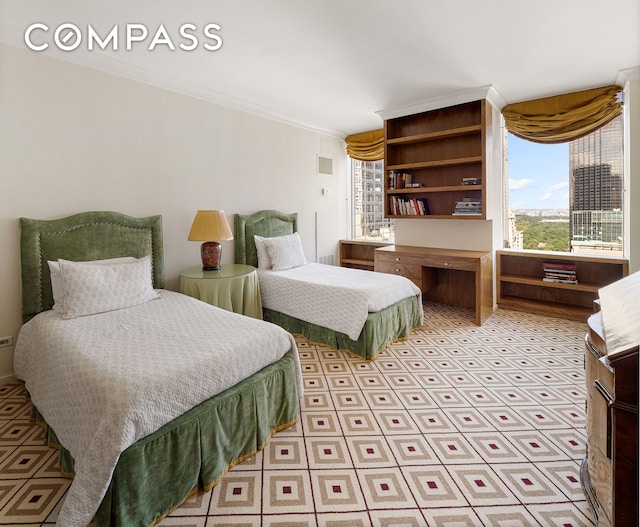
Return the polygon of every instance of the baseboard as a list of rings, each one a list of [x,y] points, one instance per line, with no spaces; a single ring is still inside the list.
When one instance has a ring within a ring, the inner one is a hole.
[[[0,377],[0,385],[16,383],[18,381],[15,376],[13,374],[9,375]]]

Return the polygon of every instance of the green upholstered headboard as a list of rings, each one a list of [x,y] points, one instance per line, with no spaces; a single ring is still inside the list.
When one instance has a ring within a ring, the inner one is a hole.
[[[257,266],[257,254],[254,239],[254,235],[265,237],[271,237],[291,234],[297,231],[297,213],[291,213],[289,214],[274,210],[264,210],[248,215],[234,214],[235,263]]]
[[[151,254],[153,265],[153,284],[155,288],[164,288],[163,242],[162,235],[162,217],[158,215],[144,218],[136,218],[115,212],[91,211],[53,220],[39,220],[20,217],[20,244],[22,291],[22,314],[24,323],[40,312],[50,309],[53,305],[53,299],[48,260],[65,259],[75,261],[86,261],[127,256],[140,258]]]

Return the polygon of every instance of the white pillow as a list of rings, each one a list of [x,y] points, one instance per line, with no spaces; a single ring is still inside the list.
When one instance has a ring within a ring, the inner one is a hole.
[[[292,234],[277,237],[265,238],[263,240],[272,263],[272,271],[280,271],[303,265],[307,263],[302,246],[299,234],[296,232]]]
[[[254,235],[254,240],[256,248],[258,263],[258,269],[272,269],[272,264],[271,259],[264,243],[265,238],[260,236]]]
[[[64,296],[64,291],[59,263],[58,261],[47,261],[50,271],[50,276],[53,298],[54,302],[53,309],[58,311],[62,311],[62,307]],[[135,262],[137,258],[131,257],[119,257],[115,258],[89,261],[85,263],[98,264],[126,262]]]
[[[59,259],[60,270],[64,289],[63,310],[63,318],[67,319],[125,308],[134,306],[159,297],[152,285],[152,272],[151,257],[147,256],[132,262],[121,262],[96,265],[89,262],[75,262]]]

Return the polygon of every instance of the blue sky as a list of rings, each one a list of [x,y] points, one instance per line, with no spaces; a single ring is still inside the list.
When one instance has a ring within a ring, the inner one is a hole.
[[[569,209],[569,143],[545,145],[523,140],[509,134],[508,143],[509,209]]]

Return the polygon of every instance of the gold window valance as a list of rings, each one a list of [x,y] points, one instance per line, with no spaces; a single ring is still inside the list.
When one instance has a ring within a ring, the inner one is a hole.
[[[621,104],[618,99],[618,93],[623,89],[617,86],[606,87],[593,89],[556,96],[511,104],[504,107],[502,111],[508,131],[521,138],[540,143],[557,143],[566,142],[586,135],[605,125],[621,113]]]
[[[346,152],[352,158],[364,161],[374,161],[384,159],[384,130],[380,129],[351,135],[345,138],[347,145]]]

